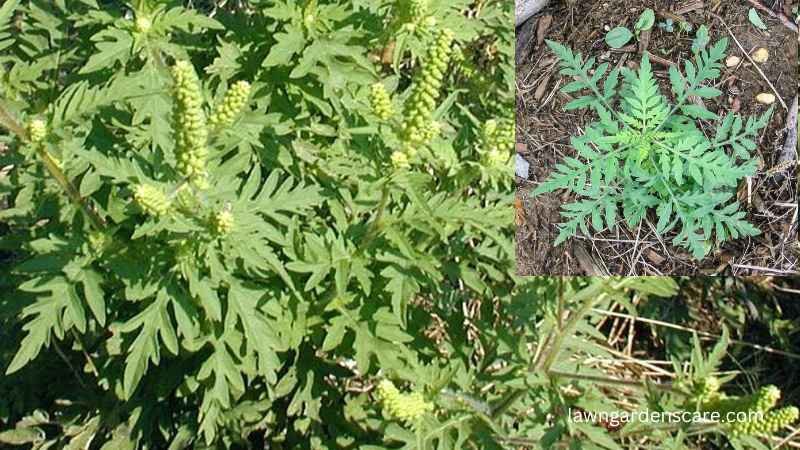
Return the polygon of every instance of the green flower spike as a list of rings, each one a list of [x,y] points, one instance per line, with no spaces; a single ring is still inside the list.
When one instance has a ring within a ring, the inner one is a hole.
[[[762,387],[755,393],[743,397],[736,396],[728,397],[723,394],[717,393],[703,397],[702,393],[698,393],[698,398],[702,403],[701,408],[705,411],[716,411],[724,415],[729,412],[767,412],[775,406],[781,395],[780,389],[772,385]],[[703,401],[704,398],[708,399]]]
[[[246,81],[239,81],[230,88],[223,99],[209,119],[209,124],[213,130],[221,130],[231,125],[235,119],[241,112],[248,101],[251,89],[251,85]]]
[[[496,149],[510,154],[514,147],[515,133],[513,121],[507,120],[499,120],[490,119],[483,125],[483,139],[488,150]]]
[[[410,163],[409,158],[407,154],[401,151],[394,151],[391,156],[392,165],[397,169],[406,169],[410,168]]]
[[[212,228],[215,234],[222,236],[229,234],[232,230],[235,223],[233,214],[230,211],[224,210],[216,213],[212,216],[211,221]]]
[[[386,415],[390,418],[396,419],[408,425],[413,425],[425,414],[433,411],[433,404],[425,400],[421,393],[417,392],[409,393],[401,393],[391,381],[387,380],[382,380],[377,386],[375,395],[381,404]]]
[[[42,142],[45,138],[47,134],[47,128],[46,124],[43,120],[39,119],[33,119],[27,123],[26,128],[31,142],[35,144]]]
[[[179,61],[172,67],[172,73],[175,85],[176,108],[175,113],[175,130],[177,167],[180,174],[185,177],[196,186],[202,188],[206,188],[206,180],[205,165],[208,154],[207,145],[208,134],[205,121],[205,117],[202,107],[202,98],[199,81],[192,65],[187,61]]]
[[[146,184],[141,184],[135,187],[133,196],[137,204],[148,214],[156,217],[164,215],[169,211],[170,206],[170,202],[162,190],[152,185]]]
[[[422,68],[415,80],[414,86],[405,113],[407,118],[403,128],[403,136],[406,144],[404,150],[408,152],[417,147],[426,144],[438,134],[439,130],[432,117],[435,109],[446,70],[449,63],[451,48],[454,37],[452,31],[443,28],[436,37],[435,42],[424,59]]]
[[[719,397],[719,391],[721,384],[717,377],[711,376],[703,380],[698,387],[697,391],[697,397],[700,403],[706,403],[711,401]]]
[[[747,435],[765,434],[771,435],[794,423],[800,415],[800,410],[796,407],[792,406],[779,409],[765,414],[761,420],[755,420],[734,422],[731,426],[731,436],[736,437]]]
[[[383,121],[388,121],[393,116],[394,112],[391,99],[383,84],[379,82],[372,85],[370,89],[370,100],[373,113]]]

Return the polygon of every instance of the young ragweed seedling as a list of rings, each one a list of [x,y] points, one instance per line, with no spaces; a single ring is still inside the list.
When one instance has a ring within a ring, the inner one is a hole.
[[[673,65],[668,71],[675,102],[671,104],[659,92],[647,54],[643,56],[638,73],[626,68],[610,70],[602,86],[598,84],[609,69],[609,63],[600,64],[592,75],[588,74],[595,58],[586,60],[563,45],[550,41],[546,42],[561,61],[561,73],[575,79],[562,88],[562,92],[590,91],[566,105],[565,109],[590,108],[596,111],[599,120],[588,125],[584,135],[570,138],[578,156],[566,158],[548,179],[534,191],[534,195],[564,188],[577,194],[577,201],[564,205],[562,215],[565,219],[555,245],[576,234],[578,229],[589,236],[588,223],[597,231],[616,227],[620,206],[624,220],[631,229],[640,225],[649,210],[655,208],[657,217],[656,232],[661,235],[676,228],[678,232],[672,243],[690,249],[695,258],[702,258],[711,249],[712,235],[719,242],[758,234],[759,230],[744,220],[745,213],[738,210],[738,202],[732,201],[739,181],[755,173],[757,163],[750,153],[756,146],[754,140],[759,130],[766,125],[771,114],[771,108],[757,119],[751,118],[746,122],[731,112],[718,123],[712,137],[697,126],[697,120],[718,120],[717,114],[688,101],[689,97],[712,98],[719,96],[722,91],[702,84],[719,76],[720,61],[725,55],[727,40],[723,39],[708,50],[698,48],[693,62],[686,59],[683,74]],[[623,79],[618,90],[620,74]]]

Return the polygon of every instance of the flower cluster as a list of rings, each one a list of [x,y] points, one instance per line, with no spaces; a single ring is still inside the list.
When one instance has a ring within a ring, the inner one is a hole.
[[[136,18],[135,25],[135,30],[140,33],[144,34],[148,32],[152,27],[152,23],[151,19],[145,16],[141,16]]]
[[[396,151],[392,153],[391,158],[392,165],[397,169],[401,170],[410,168],[410,161],[408,157],[404,152],[400,151]]]
[[[198,200],[197,193],[187,185],[183,185],[178,188],[175,198],[175,205],[178,210],[189,215],[195,215],[200,205]]]
[[[483,129],[483,139],[486,151],[485,156],[485,161],[488,167],[499,169],[505,169],[513,148],[515,136],[514,123],[508,120],[496,120],[492,119],[485,122]]]
[[[208,153],[207,148],[207,132],[204,113],[202,107],[202,98],[199,81],[192,65],[187,61],[179,61],[171,68],[175,86],[176,109],[175,114],[175,129],[177,166],[180,174],[186,177],[197,187],[205,188],[205,166]]]
[[[429,0],[407,0],[404,13],[405,17],[405,22],[402,28],[413,33],[417,33],[421,36],[427,36],[430,31],[436,24],[436,20],[431,14]]]
[[[210,220],[211,224],[212,230],[215,234],[222,236],[226,235],[231,232],[234,226],[234,217],[231,212],[226,210],[222,210],[217,212],[212,215]]]
[[[227,92],[221,103],[217,107],[209,119],[209,124],[213,129],[218,130],[222,129],[231,125],[236,117],[242,110],[247,103],[250,94],[251,86],[247,81],[239,81],[232,86]]]
[[[152,185],[146,184],[140,184],[135,187],[133,195],[136,202],[147,214],[157,217],[165,214],[169,211],[170,205],[170,201],[162,190]]]
[[[376,397],[382,405],[384,412],[388,417],[396,419],[409,425],[413,425],[425,414],[433,411],[433,404],[425,400],[421,393],[417,392],[407,393],[401,393],[391,381],[387,380],[382,380],[378,385],[376,391]]]
[[[370,100],[373,113],[383,121],[388,121],[393,116],[394,112],[391,99],[383,84],[379,82],[372,85],[370,89]]]
[[[427,144],[439,131],[438,125],[434,122],[432,117],[449,62],[451,47],[454,37],[452,31],[443,28],[438,34],[434,44],[430,49],[423,62],[423,66],[415,81],[413,89],[405,112],[406,120],[403,126],[403,134],[405,145],[404,150],[412,159],[416,154],[418,147]]]
[[[796,421],[800,415],[800,411],[797,407],[791,406],[772,411],[766,414],[760,419],[734,422],[731,426],[730,430],[733,437],[746,435],[765,434],[773,434],[790,425]]]
[[[39,119],[33,119],[26,124],[26,130],[29,136],[31,142],[35,144],[41,142],[45,139],[47,132],[47,128],[46,124],[43,120]]]
[[[776,405],[781,396],[780,390],[775,385],[768,385],[770,386],[761,387],[753,400],[753,410],[764,412],[768,411]]]
[[[93,231],[88,234],[87,240],[90,248],[93,253],[98,254],[102,253],[108,246],[111,242],[111,238],[105,232],[101,231]]]
[[[706,411],[717,411],[723,414],[729,412],[766,412],[773,408],[777,403],[781,394],[779,389],[773,385],[761,387],[757,392],[750,395],[744,396],[728,396],[717,391],[697,394],[696,398],[701,401],[702,409]]]
[[[798,420],[798,409],[794,407],[789,407],[773,410],[781,396],[781,391],[774,385],[763,386],[755,393],[745,396],[727,396],[719,391],[719,380],[713,376],[701,382],[694,384],[691,390],[695,398],[700,401],[702,410],[719,412],[723,418],[729,413],[747,413],[747,420],[737,420],[727,423],[727,428],[733,437],[765,433],[772,434]]]

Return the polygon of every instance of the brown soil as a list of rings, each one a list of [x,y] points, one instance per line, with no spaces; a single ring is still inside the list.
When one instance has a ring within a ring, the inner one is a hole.
[[[721,22],[725,22],[747,53],[764,46],[769,52],[769,60],[759,66],[789,108],[797,91],[797,36],[777,19],[759,13],[769,28],[765,33],[755,29],[747,19],[750,3],[745,0],[668,1],[642,0],[573,1],[551,0],[550,5],[517,30],[517,142],[524,144],[521,154],[532,165],[529,180],[518,179],[518,195],[525,209],[522,222],[517,231],[517,261],[519,275],[658,275],[687,275],[732,273],[738,275],[784,275],[800,273],[797,221],[796,163],[777,171],[779,158],[786,136],[785,123],[789,113],[777,99],[771,122],[761,133],[755,154],[761,162],[757,175],[739,185],[740,209],[747,212],[747,219],[761,230],[762,234],[754,238],[729,241],[714,249],[701,261],[697,261],[684,249],[670,244],[674,233],[657,237],[646,221],[637,229],[628,229],[624,224],[589,237],[580,234],[557,247],[552,246],[560,219],[559,209],[562,204],[574,200],[573,194],[560,191],[531,198],[530,191],[549,176],[555,165],[575,152],[569,145],[569,135],[578,135],[594,116],[585,110],[564,111],[562,106],[573,98],[557,90],[569,81],[558,73],[555,57],[540,38],[562,42],[575,51],[610,63],[613,68],[620,63],[636,69],[640,56],[636,45],[646,37],[631,41],[627,52],[611,51],[603,39],[608,29],[623,25],[632,30],[641,12],[648,7],[656,10],[656,23],[649,34],[648,51],[666,61],[678,63],[691,57],[691,44],[698,26],[705,24],[710,30],[711,44],[724,37],[729,39],[727,55],[737,55],[744,62],[732,68],[723,67],[718,86],[724,95],[704,101],[707,108],[720,114],[736,108],[745,117],[763,112],[767,108],[754,100],[759,93],[773,93],[768,84],[749,62]],[[670,34],[656,25],[676,11],[693,26],[692,32],[681,31],[677,22]],[[653,68],[665,94],[670,93],[666,64],[654,62]],[[785,0],[769,6],[791,17],[792,0]],[[653,225],[658,221],[652,211],[647,218]],[[715,124],[705,122],[702,127],[711,130]]]

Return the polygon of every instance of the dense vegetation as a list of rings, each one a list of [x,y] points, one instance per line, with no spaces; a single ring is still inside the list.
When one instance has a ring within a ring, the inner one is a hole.
[[[372,390],[380,380],[390,381],[425,406],[447,385],[474,390],[472,336],[463,327],[462,303],[478,299],[488,312],[495,302],[509,302],[514,288],[509,156],[513,86],[511,3],[491,1],[305,1],[189,2],[141,0],[131,2],[14,0],[0,7],[2,138],[0,189],[0,246],[3,250],[0,303],[0,425],[4,443],[34,443],[36,448],[187,448],[241,448],[253,445],[274,448],[340,448],[367,445],[395,447],[399,441],[441,446],[478,438],[477,424],[439,413],[409,425],[382,415]]]

